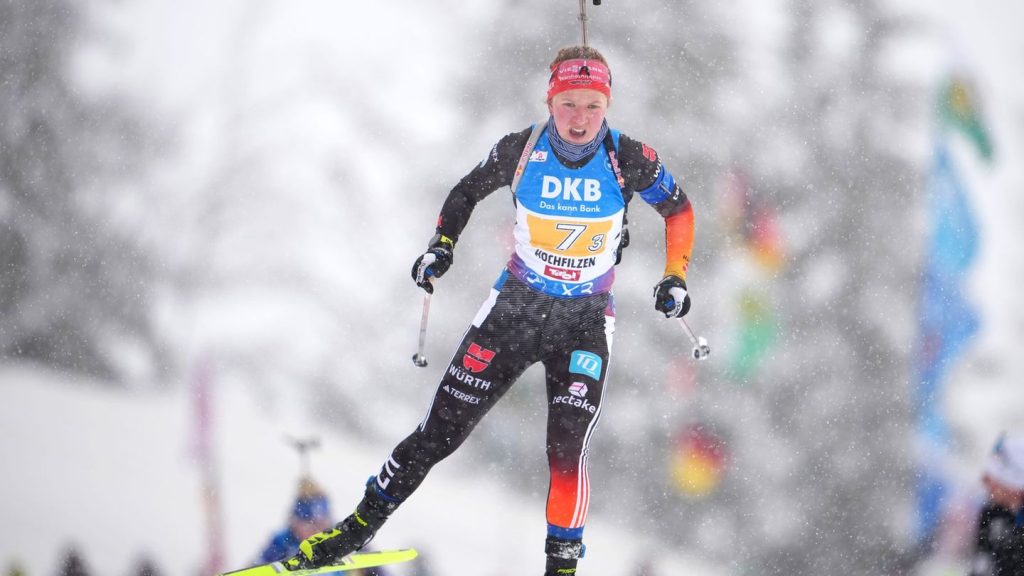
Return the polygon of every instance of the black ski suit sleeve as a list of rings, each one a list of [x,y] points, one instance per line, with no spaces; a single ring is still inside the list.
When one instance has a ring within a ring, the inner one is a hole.
[[[637,194],[660,214],[665,222],[665,237],[666,259],[664,276],[675,276],[685,281],[694,242],[694,215],[689,199],[673,176],[661,162],[654,148],[621,134],[619,148],[620,168],[626,189]]]
[[[619,153],[620,167],[627,189],[641,193],[665,181],[666,175],[672,183],[669,196],[663,200],[651,204],[662,217],[667,218],[690,208],[689,200],[679,184],[670,175],[653,148],[622,133],[619,142]]]
[[[531,127],[522,131],[509,134],[500,139],[492,148],[485,159],[475,167],[454,186],[443,203],[437,222],[436,232],[453,240],[457,241],[468,222],[473,210],[478,202],[499,188],[510,185],[521,155],[531,132]]]

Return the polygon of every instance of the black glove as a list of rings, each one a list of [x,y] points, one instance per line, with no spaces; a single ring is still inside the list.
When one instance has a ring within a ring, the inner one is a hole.
[[[411,275],[416,284],[427,292],[432,294],[434,288],[429,278],[440,278],[449,268],[453,261],[454,241],[444,235],[437,234],[429,241],[427,251],[416,259],[412,268]]]
[[[680,317],[685,316],[689,311],[691,304],[685,281],[677,276],[670,275],[663,278],[654,288],[655,309],[665,314],[665,318]]]

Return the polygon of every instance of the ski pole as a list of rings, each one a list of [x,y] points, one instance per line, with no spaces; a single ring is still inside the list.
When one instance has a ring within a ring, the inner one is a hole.
[[[306,439],[301,439],[289,437],[287,438],[300,454],[300,467],[303,477],[309,477],[310,473],[309,456],[308,452],[315,448],[320,448],[320,438],[313,437]]]
[[[683,317],[678,317],[678,321],[689,338],[694,347],[692,351],[693,358],[700,360],[706,359],[710,354],[710,348],[706,339],[702,336],[696,336]]]
[[[422,307],[422,313],[419,334],[418,351],[411,357],[414,365],[422,368],[428,365],[427,359],[424,353],[425,349],[427,322],[428,323],[431,296],[431,292],[425,292]]]
[[[587,31],[587,19],[586,10],[587,0],[579,0],[580,8],[579,19],[581,23],[581,31],[582,43],[584,47],[588,46]],[[595,0],[595,6],[599,1],[600,0]]]
[[[582,46],[586,47],[588,46],[587,25],[588,18],[586,12],[587,0],[580,0],[580,12],[578,17],[581,23]],[[593,0],[593,5],[597,6],[601,5],[601,0]]]

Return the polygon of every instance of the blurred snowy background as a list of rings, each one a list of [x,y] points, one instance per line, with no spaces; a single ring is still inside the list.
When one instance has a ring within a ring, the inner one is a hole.
[[[408,277],[448,189],[505,134],[544,118],[545,67],[558,47],[578,42],[578,2],[542,0],[503,3],[298,1],[12,0],[0,8],[0,571],[57,575],[65,552],[76,549],[94,574],[134,574],[145,559],[170,576],[245,566],[287,518],[299,475],[299,459],[286,438],[319,437],[311,468],[342,515],[356,503],[363,482],[421,417],[445,362],[510,251],[511,206],[500,191],[480,206],[433,301],[425,370],[412,366],[422,295]],[[1024,39],[1017,33],[1024,6],[1012,0],[736,0],[718,3],[609,0],[590,10],[590,41],[608,56],[615,78],[611,125],[654,145],[694,202],[699,232],[689,281],[695,304],[689,320],[713,345],[709,362],[692,364],[684,334],[653,312],[650,289],[660,276],[663,252],[661,219],[639,202],[630,213],[632,240],[617,282],[618,329],[609,396],[591,460],[594,495],[582,571],[586,575],[955,574],[978,499],[977,470],[999,429],[1024,425],[1024,314],[1016,284],[1024,278]],[[531,369],[455,456],[441,465],[377,538],[378,547],[418,546],[425,558],[396,574],[540,574],[546,480],[541,372]],[[956,261],[935,311],[925,299],[935,261]],[[936,188],[954,174],[957,208],[936,210]]]

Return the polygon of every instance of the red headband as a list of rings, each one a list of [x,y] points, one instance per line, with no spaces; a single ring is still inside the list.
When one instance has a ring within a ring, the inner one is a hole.
[[[609,68],[598,60],[572,59],[563,61],[556,66],[552,68],[547,95],[548,101],[556,94],[569,90],[578,89],[590,89],[599,91],[610,98],[611,78]]]

